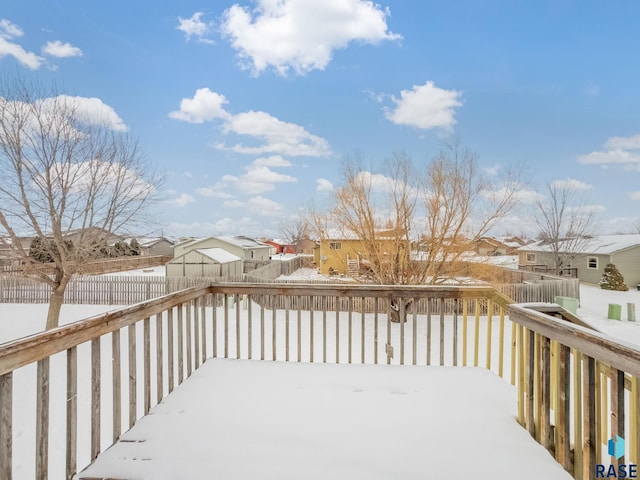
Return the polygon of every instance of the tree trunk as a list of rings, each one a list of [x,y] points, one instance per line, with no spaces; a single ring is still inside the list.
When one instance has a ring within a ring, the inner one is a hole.
[[[66,288],[66,282],[53,289],[52,290],[47,316],[46,330],[50,330],[59,326],[59,320],[61,309],[64,299],[64,295]]]
[[[406,322],[407,318],[407,311],[409,307],[412,303],[414,299],[404,300],[404,308],[400,308],[403,304],[401,299],[393,298],[390,302],[390,314],[391,322],[396,323],[402,323]]]

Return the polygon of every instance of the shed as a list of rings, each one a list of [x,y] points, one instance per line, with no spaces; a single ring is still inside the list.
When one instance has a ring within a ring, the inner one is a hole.
[[[232,254],[221,248],[206,248],[192,250],[173,259],[166,264],[166,275],[169,277],[213,277],[240,278],[242,275],[242,259],[237,256]]]

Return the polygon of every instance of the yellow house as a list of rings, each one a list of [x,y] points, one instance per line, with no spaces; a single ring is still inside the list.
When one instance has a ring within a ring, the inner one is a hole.
[[[367,269],[368,259],[366,242],[358,238],[337,238],[328,238],[320,240],[319,253],[316,259],[321,274],[329,275],[334,274],[342,274],[352,276],[357,276]],[[390,260],[395,257],[396,251],[400,242],[408,246],[408,242],[394,238],[388,231],[377,233],[381,236],[377,239],[379,252],[384,258],[388,255]]]

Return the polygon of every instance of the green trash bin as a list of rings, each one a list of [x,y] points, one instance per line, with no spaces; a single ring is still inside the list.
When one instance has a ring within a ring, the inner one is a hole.
[[[554,300],[556,304],[560,305],[566,310],[570,312],[575,315],[577,315],[577,311],[579,303],[578,299],[570,297],[559,296],[555,296]]]
[[[608,309],[608,319],[617,320],[621,320],[621,305],[619,304],[609,304]]]

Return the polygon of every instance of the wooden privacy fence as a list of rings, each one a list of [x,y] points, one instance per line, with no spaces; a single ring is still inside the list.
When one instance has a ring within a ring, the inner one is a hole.
[[[70,477],[104,450],[210,357],[217,357],[280,361],[417,365],[475,366],[490,369],[518,389],[518,421],[540,441],[576,479],[588,479],[598,462],[611,463],[600,445],[604,439],[619,434],[628,440],[627,460],[638,461],[638,379],[640,375],[640,351],[550,316],[513,305],[492,287],[462,286],[413,287],[407,286],[234,284],[201,285],[0,346],[0,479],[17,478],[15,469],[24,467],[25,454],[35,468],[32,474],[20,478],[48,479],[50,467],[52,478]],[[27,453],[13,449],[26,420],[34,425],[35,438]],[[18,389],[35,387],[38,402],[34,410],[25,409]],[[66,445],[63,464],[58,466],[49,452],[49,443]],[[18,379],[29,367],[35,371],[26,386]],[[57,388],[62,401],[49,401]],[[81,425],[91,425],[84,439]],[[393,312],[404,321],[395,323]],[[84,411],[78,406],[84,402],[89,406]]]
[[[508,310],[510,319],[517,324],[516,331],[518,350],[518,420],[536,440],[552,452],[559,463],[577,479],[595,479],[597,469],[600,474],[606,469],[607,475],[599,478],[613,478],[608,473],[609,465],[636,464],[640,461],[640,348],[622,344],[602,334],[517,305],[511,305]],[[619,436],[625,439],[627,448],[623,457],[617,459],[608,455],[608,441]]]

